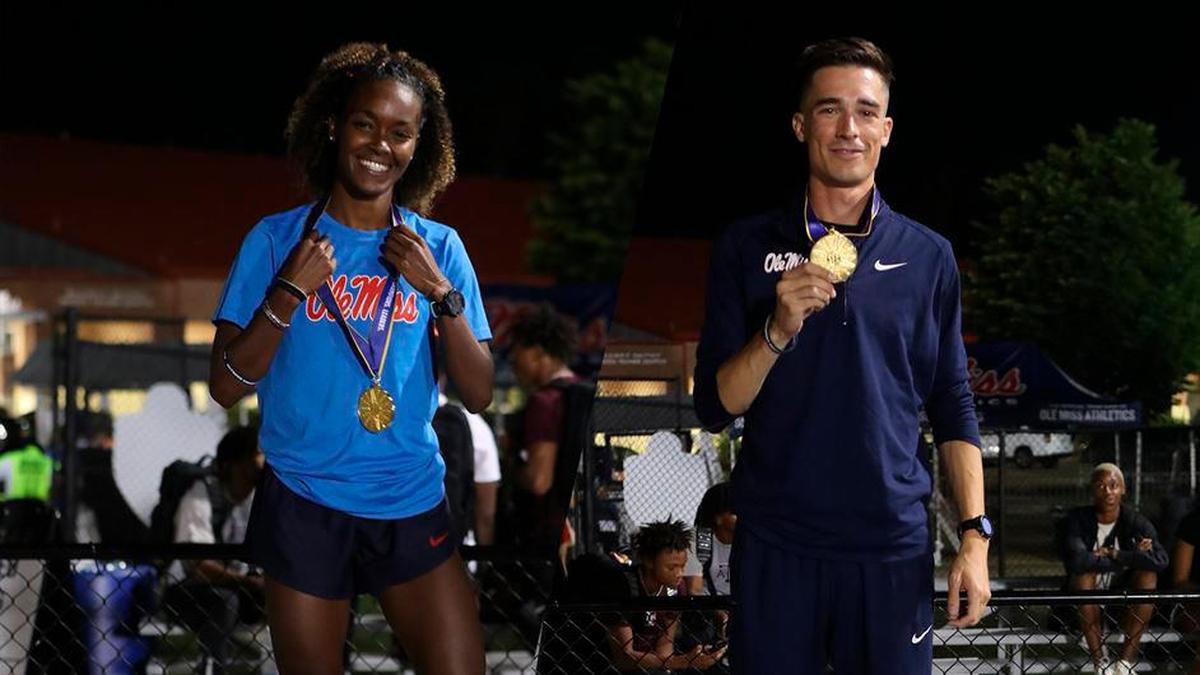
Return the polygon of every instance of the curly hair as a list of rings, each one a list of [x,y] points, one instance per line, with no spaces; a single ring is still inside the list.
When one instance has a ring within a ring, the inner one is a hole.
[[[455,174],[455,156],[451,125],[445,103],[445,95],[439,76],[424,63],[403,51],[389,51],[386,44],[352,43],[344,46],[324,57],[309,82],[305,92],[296,100],[288,120],[285,136],[289,155],[303,173],[310,190],[317,194],[325,194],[331,189],[335,178],[336,143],[329,138],[329,120],[340,119],[356,87],[364,83],[386,80],[396,81],[412,89],[422,100],[421,135],[413,158],[404,175],[394,189],[394,201],[423,215],[427,214],[437,196],[453,181]]]
[[[883,50],[869,40],[855,37],[829,39],[810,45],[804,49],[796,65],[796,108],[801,108],[815,72],[822,68],[832,66],[859,66],[875,70],[881,77],[889,90],[895,79],[894,71],[891,59]]]
[[[649,523],[643,526],[639,530],[632,538],[632,546],[638,557],[644,560],[652,560],[665,550],[670,552],[688,550],[692,541],[692,532],[682,520],[669,520]]]
[[[518,318],[510,329],[511,344],[515,347],[540,347],[551,356],[568,363],[573,359],[577,340],[577,331],[574,323],[559,315],[549,303],[542,303],[534,309]]]

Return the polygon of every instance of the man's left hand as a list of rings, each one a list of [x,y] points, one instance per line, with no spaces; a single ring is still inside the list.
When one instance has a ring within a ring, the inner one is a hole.
[[[974,626],[981,620],[991,595],[989,583],[987,558],[988,542],[976,532],[968,532],[964,535],[959,553],[952,564],[948,574],[948,601],[947,608],[950,619],[947,625],[958,628]],[[967,611],[960,617],[960,593],[964,589],[967,594]]]

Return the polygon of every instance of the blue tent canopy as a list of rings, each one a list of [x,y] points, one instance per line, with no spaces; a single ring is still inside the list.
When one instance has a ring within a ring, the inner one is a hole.
[[[1114,400],[1094,393],[1075,381],[1033,343],[1017,342],[998,342],[967,345],[968,363],[972,386],[981,425],[988,427],[1025,427],[1048,430],[1115,429],[1138,427],[1143,421],[1141,403]]]

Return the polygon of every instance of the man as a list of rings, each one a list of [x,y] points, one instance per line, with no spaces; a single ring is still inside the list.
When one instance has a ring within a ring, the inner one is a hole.
[[[1142,591],[1156,589],[1158,573],[1166,569],[1169,560],[1152,524],[1134,509],[1121,506],[1126,486],[1122,472],[1115,464],[1103,463],[1096,466],[1092,473],[1093,504],[1072,509],[1067,515],[1063,524],[1062,554],[1070,588],[1074,590],[1123,589]],[[1153,604],[1127,606],[1121,626],[1126,637],[1118,663],[1110,665],[1101,637],[1103,618],[1098,605],[1082,605],[1079,609],[1080,624],[1097,673],[1125,674],[1134,672],[1140,638],[1153,611]]]
[[[519,545],[527,552],[550,557],[556,556],[563,534],[567,496],[554,493],[554,479],[565,420],[565,387],[581,379],[568,366],[574,355],[576,334],[574,325],[548,305],[542,305],[518,319],[511,329],[511,352],[514,373],[519,384],[528,394],[527,404],[523,411],[511,417],[507,433],[507,443],[514,466],[513,500],[515,509],[513,526]]]
[[[609,642],[616,663],[622,671],[641,672],[663,672],[687,669],[706,670],[718,664],[726,651],[725,647],[716,645],[697,645],[683,655],[675,652],[675,639],[679,626],[678,613],[666,611],[641,611],[615,622],[609,628]],[[632,539],[637,563],[625,569],[632,597],[670,597],[687,594],[684,571],[693,534],[682,521],[663,521],[644,525]]]
[[[732,564],[732,591],[738,607],[732,626],[732,662],[737,673],[775,672],[786,663],[790,672],[821,673],[830,660],[837,672],[930,673],[932,657],[932,558],[926,504],[933,488],[920,452],[919,410],[924,405],[962,516],[962,546],[949,572],[951,626],[969,626],[979,621],[988,600],[987,541],[992,529],[985,515],[980,441],[960,331],[959,275],[950,245],[934,232],[890,209],[875,188],[875,170],[894,129],[888,110],[892,70],[889,58],[871,42],[855,38],[826,41],[806,48],[801,60],[798,108],[792,119],[795,138],[806,146],[810,172],[806,190],[791,208],[752,218],[731,227],[714,247],[695,376],[695,410],[706,428],[716,431],[745,416],[744,444],[733,478],[739,518]],[[836,245],[822,267],[809,260],[823,236]],[[845,246],[850,246],[860,262],[851,270]],[[960,614],[960,592],[967,592],[966,612]]]
[[[134,512],[117,486],[113,472],[113,419],[109,413],[92,413],[83,419],[88,438],[86,446],[78,448],[78,501],[76,520],[76,541],[80,543],[98,543],[122,545],[145,543],[149,538],[149,529]]]
[[[215,475],[196,480],[180,501],[174,515],[174,543],[215,544],[239,544],[244,542],[255,487],[263,470],[264,456],[259,447],[257,429],[242,426],[228,432],[218,443]],[[201,560],[187,567],[182,581],[168,590],[164,602],[169,612],[197,633],[206,657],[212,660],[215,672],[223,672],[232,657],[232,632],[238,622],[254,623],[262,619],[265,602],[263,577],[241,561]]]

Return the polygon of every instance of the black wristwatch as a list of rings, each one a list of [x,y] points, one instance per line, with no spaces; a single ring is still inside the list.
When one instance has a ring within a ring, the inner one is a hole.
[[[994,532],[991,520],[985,515],[981,515],[961,522],[958,527],[957,532],[960,539],[969,530],[976,530],[986,540],[990,540]]]
[[[464,309],[464,297],[457,289],[451,288],[441,299],[431,302],[431,310],[434,318],[447,317],[453,318],[462,314]]]

